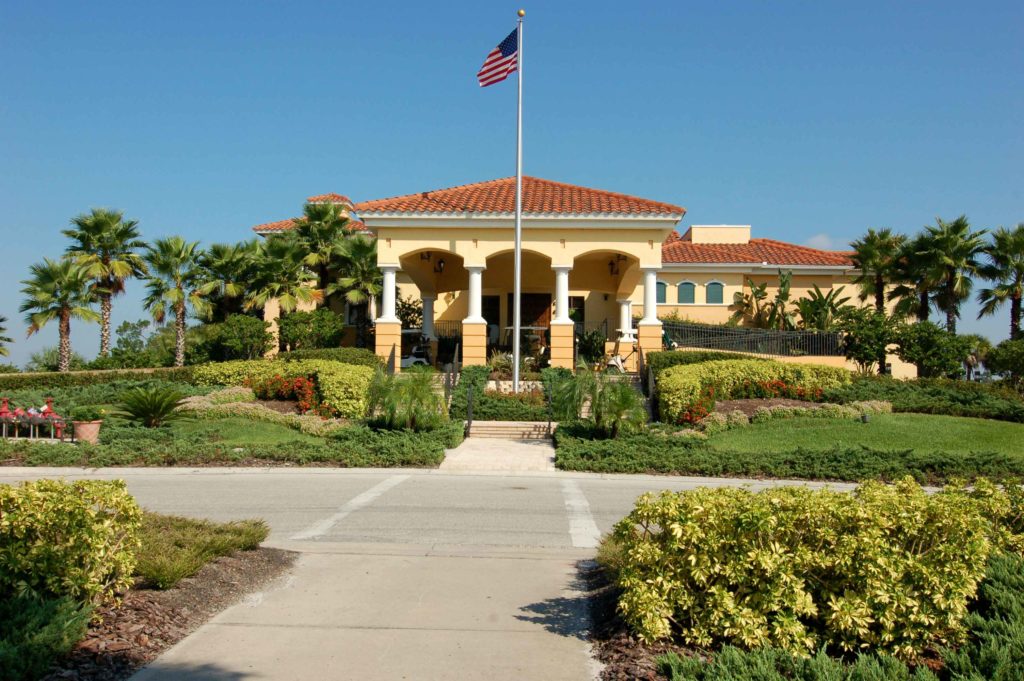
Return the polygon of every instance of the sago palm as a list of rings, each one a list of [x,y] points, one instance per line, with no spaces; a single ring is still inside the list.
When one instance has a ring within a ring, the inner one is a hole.
[[[182,393],[172,388],[147,388],[139,387],[130,390],[121,395],[120,401],[112,415],[121,417],[131,422],[139,424],[147,428],[156,428],[178,419],[188,418],[189,414],[180,410],[186,396]]]
[[[978,294],[977,299],[981,307],[978,317],[993,315],[1006,301],[1010,302],[1010,339],[1018,339],[1021,335],[1022,297],[1024,297],[1024,223],[1019,223],[1014,229],[1000,228],[993,233],[991,243],[984,252],[988,262],[978,269],[980,274],[994,283],[993,287],[981,289]]]
[[[0,356],[9,356],[9,349],[6,347],[14,341],[11,338],[6,336],[7,330],[6,326],[7,322],[7,318],[3,316],[0,316]]]
[[[126,279],[143,276],[146,271],[145,263],[138,251],[147,245],[140,238],[136,220],[124,220],[123,212],[106,209],[92,209],[90,213],[78,215],[71,220],[72,228],[62,231],[73,242],[66,248],[66,253],[77,261],[93,280],[96,295],[100,305],[101,327],[100,356],[108,357],[111,347],[111,322],[112,298],[124,292]]]
[[[19,309],[24,313],[30,337],[51,321],[58,320],[59,348],[58,370],[64,372],[70,370],[72,351],[70,335],[71,331],[71,320],[75,318],[94,322],[100,317],[91,307],[95,300],[95,293],[92,287],[92,277],[82,266],[70,259],[66,258],[57,261],[47,259],[30,267],[30,278],[21,282],[25,286],[20,290],[26,297]]]
[[[200,250],[197,242],[187,242],[178,236],[157,240],[147,248],[144,258],[150,272],[147,283],[147,294],[143,303],[156,321],[163,324],[169,310],[174,317],[175,335],[175,366],[184,366],[186,319],[189,306],[197,316],[206,316],[209,304],[199,289],[199,262]]]
[[[333,203],[308,203],[304,206],[303,217],[294,219],[294,228],[288,232],[287,237],[294,240],[304,250],[303,261],[316,273],[317,287],[322,291],[326,290],[330,282],[333,267],[336,263],[336,247],[347,238],[350,232],[348,225],[349,220],[341,206]]]
[[[950,222],[937,218],[936,225],[926,227],[925,258],[934,264],[938,277],[935,299],[936,305],[946,316],[946,329],[952,333],[956,333],[956,321],[959,316],[961,303],[969,297],[973,284],[972,277],[978,273],[980,258],[985,248],[985,230],[972,231],[965,214]]]
[[[263,309],[276,298],[282,314],[292,312],[301,304],[310,304],[319,303],[323,298],[323,291],[316,288],[316,277],[303,260],[304,256],[302,248],[287,236],[273,236],[261,244],[255,262],[255,276],[245,297],[244,306],[246,310]]]
[[[854,241],[850,245],[854,252],[853,261],[860,273],[852,282],[860,287],[860,300],[865,301],[873,297],[876,312],[886,313],[886,289],[896,276],[899,257],[906,240],[905,235],[893,233],[888,227],[878,230],[870,228],[864,236]]]

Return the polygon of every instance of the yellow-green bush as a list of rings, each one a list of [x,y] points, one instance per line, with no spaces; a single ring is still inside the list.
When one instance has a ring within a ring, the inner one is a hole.
[[[127,588],[136,563],[135,554],[139,547],[140,509],[122,481],[74,481],[39,480],[15,486],[0,484],[0,599],[28,589],[46,597],[68,597],[81,601],[99,601]]]
[[[194,368],[193,380],[200,385],[219,385],[238,386],[251,384],[277,376],[288,378],[310,376],[315,378],[321,401],[346,418],[360,418],[366,413],[368,389],[374,373],[374,368],[327,360],[303,360],[284,362],[265,360],[245,360],[203,365]]]
[[[758,359],[712,361],[694,364],[674,366],[664,370],[658,378],[659,411],[663,421],[699,420],[705,413],[693,413],[698,405],[708,412],[713,408],[714,400],[743,396],[752,388],[779,386],[785,386],[783,395],[814,399],[824,391],[850,383],[852,376],[851,372],[842,368],[808,364],[794,364]]]
[[[619,609],[638,635],[647,642],[675,635],[688,644],[703,647],[724,643],[752,649],[773,645],[802,655],[825,646],[834,651],[876,650],[911,661],[927,650],[962,641],[968,600],[974,596],[996,538],[986,512],[995,507],[1008,507],[999,490],[989,485],[981,497],[958,488],[930,495],[908,479],[893,486],[866,482],[853,493],[783,487],[756,493],[741,489],[721,488],[642,496],[629,516],[618,524],[613,535],[624,551],[617,583],[623,589]]]

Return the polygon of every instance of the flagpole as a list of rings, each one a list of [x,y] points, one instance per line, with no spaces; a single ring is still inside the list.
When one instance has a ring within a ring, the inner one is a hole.
[[[526,10],[520,9],[517,13],[519,17],[517,23],[517,117],[516,182],[514,230],[513,321],[513,392],[518,394],[520,381],[521,293],[522,183],[522,87],[523,61],[523,19]]]

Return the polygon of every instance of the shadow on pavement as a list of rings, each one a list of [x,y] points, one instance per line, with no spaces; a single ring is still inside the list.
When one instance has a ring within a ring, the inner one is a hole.
[[[225,669],[213,664],[202,664],[196,665],[184,664],[162,663],[157,662],[154,666],[144,668],[132,677],[132,681],[168,681],[186,679],[193,681],[237,681],[261,678],[261,675],[255,672],[241,672]]]
[[[568,588],[573,594],[548,599],[521,607],[520,610],[527,614],[516,615],[516,619],[541,625],[548,631],[563,636],[589,641],[591,622],[591,602],[590,585],[586,572],[593,569],[593,561],[582,561],[577,564],[577,573]]]

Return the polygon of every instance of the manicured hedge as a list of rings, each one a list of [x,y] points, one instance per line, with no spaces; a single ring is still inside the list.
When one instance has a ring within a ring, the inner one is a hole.
[[[375,370],[369,367],[327,360],[299,360],[287,362],[260,360],[251,360],[202,365],[194,368],[194,379],[198,384],[241,386],[279,376],[286,378],[315,377],[321,402],[327,405],[343,417],[360,418],[366,413],[368,390]]]
[[[192,367],[162,368],[131,370],[82,371],[66,372],[42,372],[0,375],[0,395],[6,391],[34,388],[60,388],[98,385],[122,381],[137,381],[151,379],[158,379],[169,382],[189,383],[192,379]]]
[[[933,681],[938,681],[938,677],[922,664],[911,671],[904,662],[890,656],[871,654],[859,654],[849,663],[829,656],[823,650],[809,657],[774,648],[764,648],[748,651],[731,646],[726,646],[708,659],[680,656],[672,652],[658,659],[659,672],[671,681]]]
[[[46,598],[68,597],[81,601],[96,601],[110,597],[129,586],[136,559],[141,511],[123,481],[74,481],[39,480],[15,486],[0,484],[0,598],[8,597],[27,588]],[[50,445],[40,445],[54,450],[75,449]]]
[[[283,361],[310,360],[314,359],[335,361],[350,364],[374,367],[384,366],[383,359],[370,350],[362,348],[348,347],[341,347],[337,348],[331,348],[300,350],[279,353],[277,359]]]
[[[618,577],[620,613],[641,639],[649,642],[670,637],[700,648],[723,644],[752,648],[771,646],[802,655],[823,648],[850,653],[867,649],[914,662],[926,651],[963,642],[968,604],[983,576],[997,533],[988,515],[991,508],[1011,505],[1005,493],[988,483],[971,495],[959,487],[930,495],[908,479],[893,485],[865,482],[854,494],[787,486],[756,492],[732,488],[705,488],[677,493],[645,494],[639,498],[633,511],[615,527],[613,537],[623,551]]]
[[[675,350],[652,352],[646,356],[647,363],[657,378],[663,370],[674,366],[694,364],[702,362],[735,359],[762,359],[739,353],[709,350],[705,351],[692,351]]]
[[[813,400],[820,399],[823,392],[849,383],[852,377],[851,372],[843,368],[806,364],[793,364],[767,360],[743,359],[739,360],[719,360],[672,367],[663,371],[658,382],[658,404],[662,421],[674,423],[698,420],[714,409],[715,400],[742,397],[778,395]]]
[[[118,428],[101,431],[101,445],[80,444],[75,447],[57,447],[24,439],[0,442],[0,459],[28,466],[74,466],[97,467],[123,466],[226,465],[265,465],[269,463],[350,467],[435,467],[443,461],[445,448],[457,446],[463,437],[463,425],[449,423],[431,432],[385,431],[355,425],[329,434],[322,442],[295,441],[286,445],[226,445],[197,434],[183,435],[166,429]],[[112,432],[118,436],[109,442]]]
[[[851,383],[826,390],[822,399],[831,402],[845,403],[868,400],[884,400],[892,403],[894,412],[905,412],[977,417],[1024,423],[1024,400],[1019,394],[1005,386],[944,379],[897,380],[886,377],[858,377]]]
[[[561,425],[555,432],[556,465],[559,469],[608,473],[655,473],[662,474],[820,480],[858,481],[872,479],[893,481],[908,475],[923,484],[942,483],[955,478],[973,479],[980,476],[1000,479],[1024,476],[1024,459],[1004,453],[966,451],[957,453],[836,446],[811,449],[797,448],[782,451],[738,452],[712,448],[702,436],[667,433],[652,427],[645,433],[612,439],[595,439],[593,429],[584,424]]]

